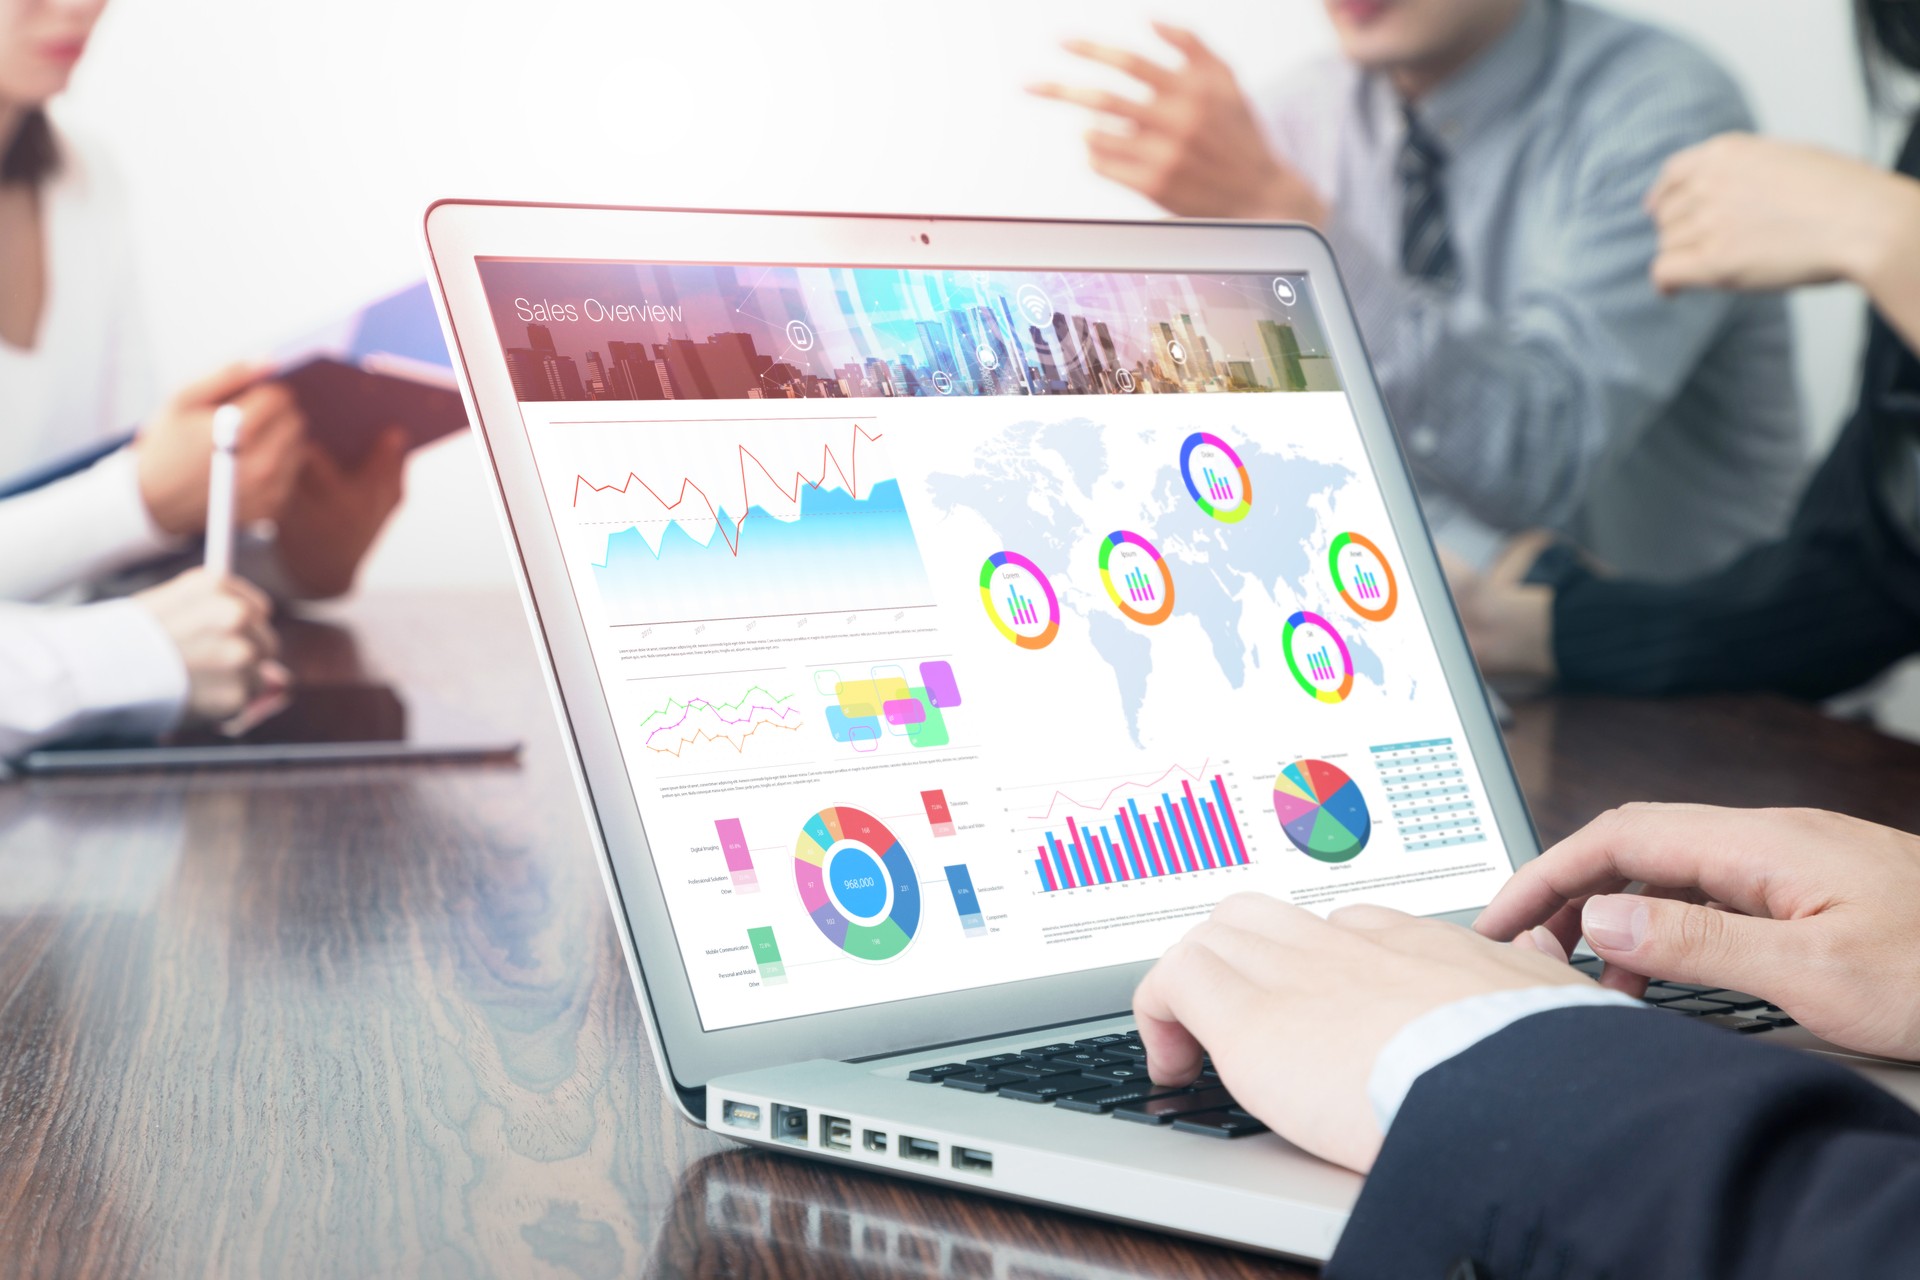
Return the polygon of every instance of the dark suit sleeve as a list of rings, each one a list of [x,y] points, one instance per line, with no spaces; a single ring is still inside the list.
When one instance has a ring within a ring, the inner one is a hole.
[[[1920,1115],[1837,1064],[1649,1010],[1589,1008],[1552,1011],[1525,1018],[1422,1076],[1410,1091],[1325,1274],[1332,1280],[1442,1280],[1466,1257],[1490,1280],[1792,1280],[1817,1275],[1869,1280],[1920,1277]]]
[[[1817,699],[1854,688],[1920,648],[1920,560],[1909,518],[1894,508],[1893,487],[1912,480],[1914,436],[1920,417],[1897,402],[1862,408],[1815,476],[1785,537],[1751,551],[1720,572],[1684,583],[1662,584],[1604,578],[1576,569],[1559,582],[1554,603],[1554,651],[1563,689],[1640,695],[1764,690]]]

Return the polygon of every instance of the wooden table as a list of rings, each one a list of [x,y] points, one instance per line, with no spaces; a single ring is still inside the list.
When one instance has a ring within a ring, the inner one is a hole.
[[[362,670],[461,704],[526,736],[521,764],[289,769],[19,782],[0,786],[0,1270],[9,1275],[679,1276],[1235,1277],[1303,1274],[1270,1261],[1080,1219],[743,1150],[675,1119],[658,1085],[524,624],[511,597],[364,600],[350,610],[353,633],[311,628],[297,637],[302,669],[339,676]],[[1523,705],[1510,744],[1545,838],[1556,838],[1610,804],[1632,798],[1819,805],[1920,830],[1920,749],[1777,699],[1749,698],[1649,703],[1559,699]]]

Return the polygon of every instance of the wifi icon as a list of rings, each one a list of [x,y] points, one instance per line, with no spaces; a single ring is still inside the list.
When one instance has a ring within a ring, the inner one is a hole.
[[[1040,327],[1051,324],[1055,313],[1054,308],[1047,294],[1037,286],[1029,283],[1020,287],[1016,294],[1016,300],[1020,309],[1033,326]]]

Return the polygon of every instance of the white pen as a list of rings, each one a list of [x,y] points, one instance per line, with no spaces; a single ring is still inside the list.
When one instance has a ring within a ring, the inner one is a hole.
[[[223,404],[215,410],[211,426],[212,450],[209,475],[204,560],[206,571],[218,578],[230,576],[233,558],[236,491],[236,458],[243,413],[237,405]]]

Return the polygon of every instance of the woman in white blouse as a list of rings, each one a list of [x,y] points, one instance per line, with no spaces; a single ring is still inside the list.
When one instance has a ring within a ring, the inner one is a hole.
[[[82,471],[0,503],[0,601],[41,602],[72,586],[185,548],[204,525],[211,411],[226,401],[243,410],[237,518],[285,520],[304,487],[334,498],[335,510],[318,512],[308,498],[303,521],[332,516],[345,531],[344,541],[289,566],[294,590],[318,578],[316,595],[341,591],[397,496],[398,451],[379,455],[390,475],[355,489],[333,472],[312,476],[302,417],[284,388],[258,381],[263,371],[237,366],[189,387],[154,414],[132,287],[131,248],[123,197],[102,158],[52,126],[43,105],[65,87],[106,0],[0,0],[0,477],[14,475],[112,439],[142,421],[137,439]],[[122,601],[73,607],[44,603],[0,603],[0,759],[44,739],[77,732],[158,732],[184,717],[218,720],[235,712],[276,677],[268,602],[252,585],[195,571]]]

